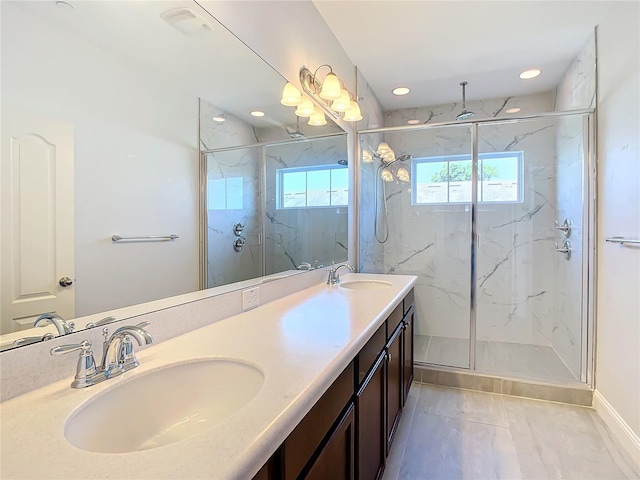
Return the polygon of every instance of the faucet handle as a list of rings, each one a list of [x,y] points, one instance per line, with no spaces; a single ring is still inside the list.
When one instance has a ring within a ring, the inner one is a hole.
[[[71,386],[73,388],[83,388],[94,384],[103,379],[96,377],[96,368],[93,353],[91,349],[92,343],[88,339],[78,344],[70,344],[58,346],[51,349],[50,354],[56,356],[61,355],[80,350],[81,352],[79,357],[75,376]]]
[[[78,344],[67,344],[52,348],[50,354],[56,356],[69,353],[80,350],[82,350],[81,355],[85,354],[86,352],[90,352],[92,344],[90,341],[86,340]]]
[[[102,326],[113,322],[116,321],[116,317],[112,316],[108,316],[96,322],[91,322],[86,325],[86,328],[93,328],[98,326]]]

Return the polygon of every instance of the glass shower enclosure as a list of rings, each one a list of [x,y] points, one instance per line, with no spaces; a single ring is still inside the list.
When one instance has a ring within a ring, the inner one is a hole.
[[[558,113],[516,120],[487,120],[410,129],[403,127],[361,134],[360,215],[361,235],[359,265],[361,271],[418,275],[416,292],[415,361],[420,364],[462,368],[504,377],[566,383],[589,383],[591,370],[590,269],[593,259],[591,243],[593,225],[591,137],[592,121],[590,113]],[[387,143],[399,160],[389,161],[377,152],[381,143]],[[403,167],[410,175],[400,175]]]

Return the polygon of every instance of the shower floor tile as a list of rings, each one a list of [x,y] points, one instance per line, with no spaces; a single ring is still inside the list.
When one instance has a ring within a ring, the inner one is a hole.
[[[481,340],[476,343],[476,369],[480,371],[502,375],[530,378],[566,381],[574,382],[578,380],[562,361],[553,348],[546,346],[488,341]],[[466,339],[420,335],[416,335],[414,339],[414,353],[416,361],[437,365],[465,368],[469,368],[468,350],[470,342]]]

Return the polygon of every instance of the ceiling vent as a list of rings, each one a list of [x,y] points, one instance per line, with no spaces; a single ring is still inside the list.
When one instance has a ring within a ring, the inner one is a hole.
[[[198,13],[191,9],[187,8],[178,8],[164,12],[161,16],[168,24],[178,31],[186,35],[193,37],[203,35],[213,30],[207,21],[207,20]]]

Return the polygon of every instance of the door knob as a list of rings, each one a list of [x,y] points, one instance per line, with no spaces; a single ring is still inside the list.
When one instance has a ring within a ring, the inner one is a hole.
[[[59,282],[60,286],[65,287],[71,286],[73,284],[73,280],[70,278],[65,276],[61,278],[60,278]]]

